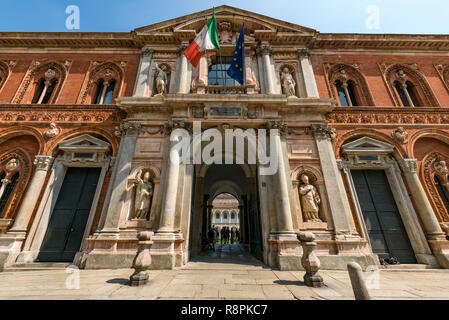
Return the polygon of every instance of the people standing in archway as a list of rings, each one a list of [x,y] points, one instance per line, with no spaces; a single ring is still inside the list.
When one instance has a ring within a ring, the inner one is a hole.
[[[221,239],[221,244],[225,243],[224,242],[225,234],[225,227],[222,227],[220,231],[221,238],[220,241]]]
[[[235,234],[235,230],[234,226],[231,230],[231,232],[230,243],[233,244],[234,242]]]
[[[239,243],[240,243],[240,233],[239,229],[236,229],[236,242]]]
[[[215,250],[215,231],[213,227],[209,229],[208,234],[208,248],[213,250],[214,252]]]

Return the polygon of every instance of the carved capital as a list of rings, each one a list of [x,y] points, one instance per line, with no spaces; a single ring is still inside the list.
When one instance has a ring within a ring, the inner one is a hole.
[[[306,48],[300,48],[302,49],[298,49],[297,52],[299,57],[310,57],[310,49]]]
[[[51,167],[53,163],[54,158],[50,156],[45,156],[37,155],[35,158],[34,163],[36,166],[36,171],[48,171]]]
[[[336,129],[331,127],[332,126],[321,124],[313,124],[311,125],[313,133],[316,139],[321,140],[330,140],[331,142],[335,140],[337,136]]]
[[[183,55],[185,50],[186,50],[188,46],[185,44],[183,44],[179,46],[177,50],[177,54],[181,56]]]
[[[418,167],[417,159],[404,159],[398,163],[400,164],[402,170],[406,173],[416,173],[416,171]]]
[[[189,123],[188,125],[184,120],[169,120],[168,122],[164,124],[164,128],[163,130],[166,135],[170,135],[171,134],[173,130],[180,129],[184,129],[190,132],[191,131],[191,127]]]
[[[283,136],[285,136],[288,132],[288,128],[287,124],[281,121],[268,121],[266,125],[266,128],[270,130],[272,129],[276,129],[278,130],[280,135]]]
[[[154,49],[146,47],[147,48],[142,48],[141,51],[141,56],[144,57],[151,57],[153,55],[154,51]]]
[[[138,136],[140,131],[141,125],[141,123],[137,122],[127,122],[120,125],[120,131],[122,136],[127,136],[131,137]]]
[[[256,50],[257,54],[262,55],[272,55],[273,53],[273,52],[272,48],[268,45],[260,45]]]

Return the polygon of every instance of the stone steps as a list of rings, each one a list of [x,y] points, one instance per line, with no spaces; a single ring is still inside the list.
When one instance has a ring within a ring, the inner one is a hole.
[[[9,272],[30,271],[35,271],[56,270],[63,270],[65,269],[70,265],[72,264],[68,263],[53,263],[49,262],[51,263],[31,263],[15,264],[9,267],[4,268],[3,272]]]

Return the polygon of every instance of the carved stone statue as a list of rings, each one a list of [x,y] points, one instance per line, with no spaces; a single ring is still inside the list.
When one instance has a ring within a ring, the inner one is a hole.
[[[142,169],[136,174],[135,191],[135,213],[134,217],[137,219],[146,219],[150,208],[153,194],[154,187],[153,183],[150,179],[150,172],[145,172],[142,180]]]
[[[59,134],[60,132],[60,131],[57,127],[55,123],[50,123],[50,128],[45,131],[44,135],[48,138],[53,138]]]
[[[219,42],[222,44],[230,44],[232,43],[233,33],[231,25],[231,24],[232,23],[224,21],[226,22],[221,22],[219,25]]]
[[[395,129],[392,134],[393,138],[394,138],[398,141],[402,143],[406,143],[408,140],[408,134],[403,127],[399,127]]]
[[[18,159],[14,158],[10,159],[12,160],[9,160],[5,167],[5,171],[9,173],[16,171],[20,166],[20,163]]]
[[[311,185],[309,182],[309,177],[305,174],[301,175],[301,180],[303,183],[299,188],[299,192],[300,194],[302,211],[303,213],[305,222],[311,221],[322,222],[319,216],[319,207],[321,200],[318,192],[315,186]]]
[[[156,75],[157,73],[156,78],[155,82],[156,82],[157,95],[155,96],[161,96],[166,92],[168,81],[168,77],[166,71],[167,67],[164,65],[158,66],[160,65],[156,64],[155,69]]]
[[[296,92],[295,88],[296,84],[294,80],[292,75],[287,67],[285,67],[282,72],[281,75],[281,81],[284,94],[288,96],[296,96]]]
[[[448,187],[449,185],[448,178],[449,170],[447,166],[446,161],[437,161],[439,162],[435,162],[434,165],[435,175],[440,178],[442,184],[446,187]]]

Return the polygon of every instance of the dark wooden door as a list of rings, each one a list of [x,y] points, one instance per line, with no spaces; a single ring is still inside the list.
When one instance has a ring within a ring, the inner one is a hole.
[[[416,259],[397,207],[386,175],[383,170],[351,170],[352,175],[365,222],[368,231],[373,252],[381,258],[385,258],[396,257],[400,263],[407,264],[416,263]]]
[[[55,206],[51,215],[48,227],[37,260],[41,262],[72,262],[77,251],[79,251],[97,186],[101,168],[85,168],[69,167],[67,171],[59,194]]]

